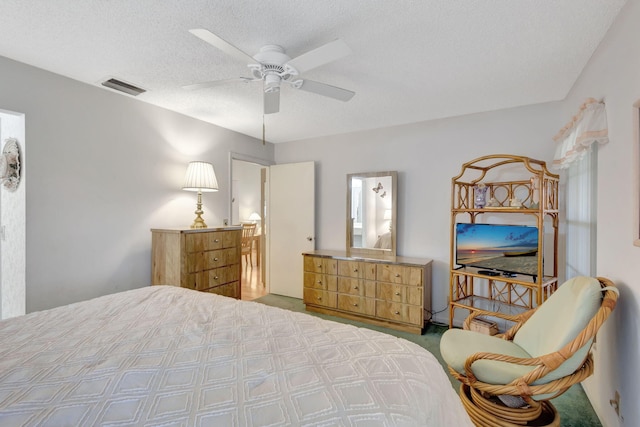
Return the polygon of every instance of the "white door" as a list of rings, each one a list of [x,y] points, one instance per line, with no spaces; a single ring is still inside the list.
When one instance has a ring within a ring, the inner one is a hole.
[[[313,162],[299,163],[276,165],[270,167],[269,178],[268,216],[269,220],[269,281],[270,293],[298,298],[302,298],[303,292],[303,265],[302,252],[315,250],[315,175]]]

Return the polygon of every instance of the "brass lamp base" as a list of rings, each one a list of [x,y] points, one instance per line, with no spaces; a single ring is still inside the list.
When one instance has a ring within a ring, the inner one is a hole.
[[[197,215],[197,216],[193,223],[190,227],[192,229],[199,229],[208,228],[208,227],[201,216],[199,215]]]
[[[204,213],[202,209],[201,195],[202,195],[201,191],[198,191],[197,204],[197,208],[195,212],[193,212],[197,215],[193,223],[190,228],[193,229],[199,229],[208,228],[201,215]]]

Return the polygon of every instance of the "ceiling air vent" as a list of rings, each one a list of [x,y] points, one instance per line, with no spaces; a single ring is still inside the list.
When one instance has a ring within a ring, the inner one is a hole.
[[[113,78],[105,81],[101,83],[102,85],[134,96],[138,96],[142,93],[146,92],[146,90],[140,88],[124,82]]]

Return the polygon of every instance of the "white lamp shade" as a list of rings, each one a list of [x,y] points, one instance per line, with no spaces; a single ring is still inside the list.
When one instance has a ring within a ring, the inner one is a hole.
[[[184,184],[182,190],[193,191],[211,192],[218,191],[218,185],[213,166],[211,163],[197,161],[189,163],[186,174]]]
[[[260,215],[256,212],[254,212],[249,216],[248,220],[253,221],[260,221],[261,219]]]

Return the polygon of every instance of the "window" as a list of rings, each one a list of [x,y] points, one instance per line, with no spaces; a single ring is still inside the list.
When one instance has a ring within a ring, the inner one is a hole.
[[[609,142],[605,104],[589,97],[580,107],[578,112],[573,118],[554,138],[558,145],[553,164],[556,168],[566,169],[565,199],[566,203],[566,279],[579,275],[595,276],[597,193],[597,157],[598,145],[603,145]]]

